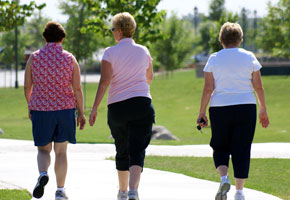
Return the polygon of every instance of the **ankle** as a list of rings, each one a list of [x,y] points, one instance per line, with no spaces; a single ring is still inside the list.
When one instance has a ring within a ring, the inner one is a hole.
[[[63,187],[57,187],[57,191],[59,191],[64,192],[65,190],[65,188]]]
[[[42,171],[41,170],[40,175],[47,175],[47,171]]]
[[[236,193],[238,193],[243,194],[243,189],[236,189]]]

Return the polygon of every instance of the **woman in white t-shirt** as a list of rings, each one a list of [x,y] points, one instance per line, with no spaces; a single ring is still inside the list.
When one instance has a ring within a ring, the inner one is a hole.
[[[219,40],[224,48],[221,50],[211,55],[204,69],[205,75],[204,89],[202,96],[199,115],[196,122],[202,127],[207,126],[208,122],[206,115],[206,109],[210,100],[209,116],[210,116],[212,135],[210,144],[213,149],[213,156],[216,168],[221,178],[221,183],[215,198],[217,200],[223,200],[227,198],[227,193],[230,188],[230,184],[228,174],[229,158],[232,157],[236,187],[235,200],[244,200],[243,188],[245,181],[248,177],[250,162],[250,153],[256,125],[256,99],[253,90],[255,91],[259,105],[259,119],[263,129],[269,125],[269,120],[266,109],[266,106],[260,71],[261,66],[253,53],[240,48],[238,48],[243,39],[243,33],[239,24],[226,22],[222,27],[219,36]]]

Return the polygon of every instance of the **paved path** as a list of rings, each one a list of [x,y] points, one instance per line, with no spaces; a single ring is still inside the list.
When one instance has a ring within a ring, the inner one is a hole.
[[[110,144],[78,144],[74,145],[69,145],[69,168],[66,187],[71,200],[115,200],[118,188],[114,162],[104,159],[115,154],[114,146]],[[193,178],[184,175],[156,170],[148,169],[144,169],[139,191],[142,200],[213,200],[219,183]],[[12,184],[15,188],[27,188],[31,193],[38,177],[36,159],[37,152],[32,141],[27,141],[0,139],[0,188],[7,187]],[[178,155],[201,156],[211,156],[210,148],[206,145],[174,146],[157,146],[151,145],[148,149],[148,154],[155,155]],[[273,153],[272,149],[278,146],[286,149],[289,155],[289,144],[253,144],[253,155],[259,155],[263,157],[269,157],[269,153]],[[255,190],[245,189],[246,200],[281,200],[278,198]],[[42,200],[53,200],[56,187],[52,164],[49,171],[50,180],[47,186]],[[277,157],[290,158],[286,153],[276,151],[276,154],[271,154],[270,157]],[[228,200],[233,200],[234,190],[234,186],[229,193]],[[52,163],[54,163],[54,157],[52,157]],[[263,151],[268,153],[262,154]]]

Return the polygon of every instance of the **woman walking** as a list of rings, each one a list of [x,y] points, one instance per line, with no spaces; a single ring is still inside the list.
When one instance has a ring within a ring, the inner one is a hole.
[[[143,169],[145,154],[145,150],[149,144],[152,133],[152,125],[154,121],[154,110],[151,103],[150,86],[153,77],[152,60],[147,48],[134,42],[132,38],[136,27],[135,19],[129,13],[126,12],[115,15],[112,20],[112,30],[115,40],[118,44],[105,50],[101,63],[101,76],[93,107],[91,113],[89,121],[92,127],[95,122],[98,108],[105,93],[110,84],[110,88],[107,105],[108,105],[108,122],[114,141],[116,148],[116,168],[118,173],[119,183],[119,192],[117,196],[118,200],[139,200],[138,193],[138,189],[141,173]]]
[[[44,186],[48,183],[49,177],[47,173],[51,161],[50,154],[53,145],[55,154],[55,164],[54,166],[57,184],[57,189],[55,195],[55,200],[67,200],[68,198],[65,192],[64,187],[67,170],[67,146],[68,142],[72,143],[76,143],[75,133],[75,107],[78,111],[77,124],[83,130],[86,120],[84,115],[83,100],[80,78],[80,71],[78,63],[72,54],[62,49],[62,42],[66,35],[64,28],[58,22],[48,22],[43,33],[46,43],[45,47],[34,52],[30,57],[27,63],[25,71],[25,80],[24,89],[25,95],[28,105],[28,109],[29,117],[32,122],[34,143],[38,148],[37,162],[40,175],[33,191],[33,197],[40,198],[44,195]]]
[[[248,177],[250,162],[250,153],[256,125],[256,100],[253,91],[255,91],[259,105],[259,119],[263,128],[267,128],[269,124],[269,120],[267,115],[265,99],[260,72],[261,65],[256,58],[253,53],[240,48],[238,48],[243,38],[243,33],[239,24],[226,22],[222,27],[219,36],[219,40],[224,48],[221,50],[211,55],[204,69],[205,75],[204,89],[202,96],[199,115],[196,122],[203,127],[208,125],[208,120],[206,116],[206,109],[210,100],[209,116],[210,116],[212,135],[210,145],[213,150],[213,156],[214,162],[221,179],[220,186],[215,198],[217,200],[226,200],[230,185],[228,174],[229,159],[231,155],[233,165],[236,189],[235,200],[245,200],[243,189],[245,181]],[[204,123],[200,120],[203,119]]]

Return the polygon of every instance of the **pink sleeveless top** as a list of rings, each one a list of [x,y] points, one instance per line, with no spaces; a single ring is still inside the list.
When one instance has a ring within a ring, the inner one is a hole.
[[[73,65],[72,54],[62,49],[61,45],[54,43],[48,43],[45,47],[33,53],[32,74],[33,88],[29,104],[29,109],[39,111],[54,111],[58,110],[71,109],[76,107],[76,103],[75,99],[74,94],[71,87],[73,70]]]

